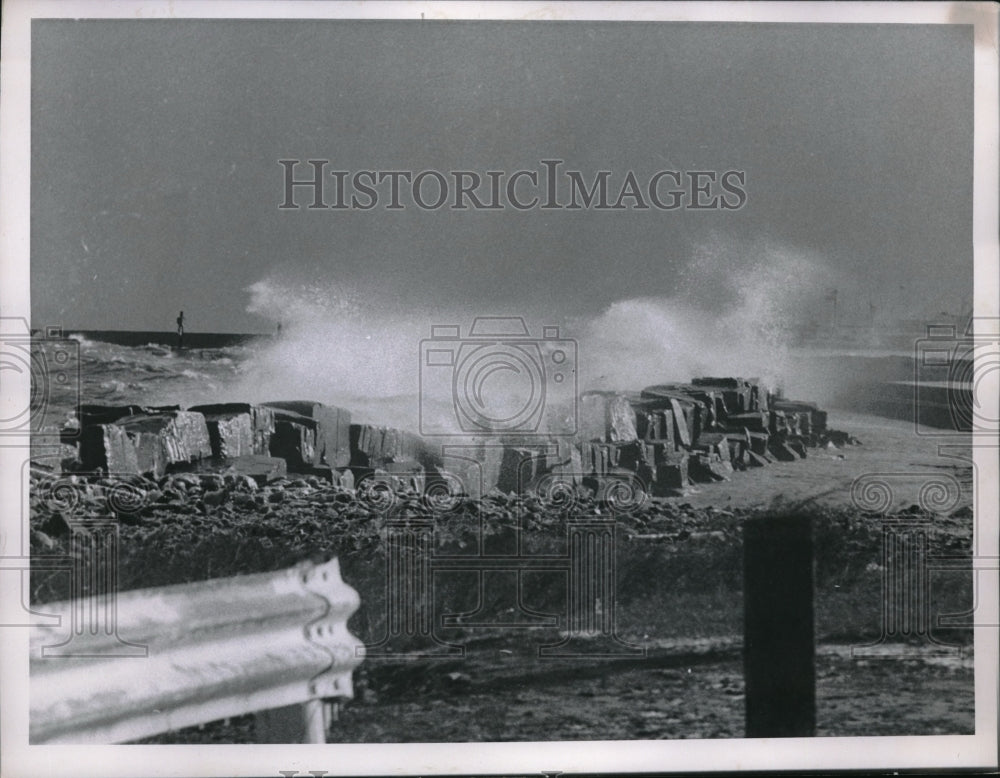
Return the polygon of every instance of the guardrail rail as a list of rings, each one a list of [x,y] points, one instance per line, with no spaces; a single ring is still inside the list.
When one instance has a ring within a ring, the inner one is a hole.
[[[359,594],[342,580],[337,559],[322,564],[304,563],[281,571],[126,592],[114,596],[79,598],[38,606],[39,611],[60,616],[59,626],[39,626],[32,630],[30,669],[30,739],[32,744],[101,744],[126,742],[224,718],[301,705],[301,741],[310,743],[325,742],[324,700],[353,696],[352,671],[364,658],[364,645],[347,630],[347,620],[360,604]]]

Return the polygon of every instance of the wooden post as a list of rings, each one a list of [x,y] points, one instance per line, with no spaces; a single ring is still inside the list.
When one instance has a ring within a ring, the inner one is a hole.
[[[783,516],[748,520],[744,525],[744,660],[747,737],[806,737],[815,735],[815,661],[813,607],[813,550],[811,520],[806,516]]]

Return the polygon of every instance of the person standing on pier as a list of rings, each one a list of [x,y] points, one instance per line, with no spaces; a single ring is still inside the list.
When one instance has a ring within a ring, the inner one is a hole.
[[[176,320],[177,324],[178,343],[177,348],[182,350],[183,346],[184,324],[184,312],[180,311],[179,315]]]

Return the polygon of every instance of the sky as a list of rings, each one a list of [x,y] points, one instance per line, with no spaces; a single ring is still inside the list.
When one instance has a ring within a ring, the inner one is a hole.
[[[208,20],[41,20],[32,25],[32,190],[31,269],[33,326],[60,324],[67,328],[171,330],[180,308],[193,331],[271,331],[275,317],[249,311],[253,284],[321,282],[398,309],[454,306],[596,315],[619,300],[687,294],[702,308],[727,304],[713,284],[685,284],[696,264],[711,261],[726,274],[754,274],[772,246],[824,267],[813,286],[793,292],[819,301],[835,287],[844,310],[865,310],[869,301],[894,315],[919,317],[968,305],[972,286],[972,28],[967,26]],[[743,171],[747,201],[740,209],[616,210],[385,210],[285,210],[282,159],[327,159],[331,170],[539,171],[543,159],[559,159],[588,179],[609,169],[614,193],[628,170],[643,183],[659,170]]]

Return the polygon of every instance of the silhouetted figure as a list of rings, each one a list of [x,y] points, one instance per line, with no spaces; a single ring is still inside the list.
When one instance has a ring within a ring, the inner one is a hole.
[[[177,324],[178,342],[178,349],[183,349],[184,321],[184,312],[180,311],[179,315],[176,320]]]

